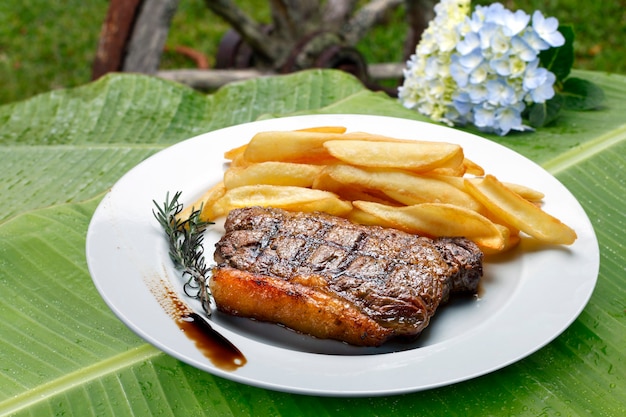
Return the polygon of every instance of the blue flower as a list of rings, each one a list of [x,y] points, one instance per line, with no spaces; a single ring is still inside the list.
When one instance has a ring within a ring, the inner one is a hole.
[[[471,103],[480,103],[488,100],[490,95],[489,82],[488,83],[484,83],[470,84],[466,90],[468,96]]]
[[[453,102],[453,106],[459,116],[466,117],[473,107],[470,96],[468,92],[463,92],[455,95]]]
[[[476,127],[481,128],[484,130],[488,131],[492,130],[496,128],[496,116],[495,107],[483,105],[474,108],[474,115],[473,121]]]
[[[555,93],[553,86],[555,81],[556,81],[556,77],[554,73],[547,71],[546,70],[545,77],[542,77],[543,82],[539,84],[536,88],[530,90],[528,94],[530,102],[538,103],[542,103],[554,97]]]
[[[423,35],[414,55],[408,63],[403,86],[399,88],[399,98],[406,107],[413,108],[437,121],[453,124],[472,124],[484,131],[505,135],[512,130],[520,131],[530,129],[523,124],[522,115],[526,105],[544,102],[554,96],[554,85],[556,78],[550,71],[539,66],[539,53],[551,47],[562,45],[564,41],[563,37],[558,31],[558,21],[553,18],[546,18],[538,11],[531,16],[522,11],[512,12],[499,3],[494,3],[488,6],[477,6],[470,15],[469,0],[443,0],[435,6],[436,15]]]
[[[511,45],[512,53],[517,56],[521,59],[527,62],[531,62],[537,58],[538,52],[540,50],[528,43],[523,37],[516,36],[511,39]]]
[[[495,127],[497,133],[501,135],[506,135],[512,130],[519,130],[517,131],[527,130],[528,128],[523,125],[521,116],[524,106],[519,103],[517,105],[508,107],[499,108],[496,113],[496,119],[497,123]]]
[[[532,26],[541,39],[545,41],[549,45],[553,47],[563,46],[565,40],[562,34],[558,30],[558,20],[553,17],[545,18],[540,11],[535,11],[532,18]]]
[[[465,38],[458,42],[456,46],[456,50],[462,55],[468,54],[481,47],[481,40],[477,32],[469,32],[465,37]]]
[[[514,13],[509,12],[505,14],[503,23],[504,31],[507,36],[514,36],[520,33],[528,24],[530,20],[530,16],[523,11],[519,10]]]
[[[515,93],[515,88],[507,83],[503,78],[496,78],[488,81],[486,84],[487,95],[486,100],[490,105],[497,106],[509,106],[517,103],[518,99]]]

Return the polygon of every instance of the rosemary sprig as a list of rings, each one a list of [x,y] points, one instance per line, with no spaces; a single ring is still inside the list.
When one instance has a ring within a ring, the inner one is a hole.
[[[194,209],[186,220],[178,217],[183,208],[183,204],[178,201],[182,192],[178,191],[170,201],[169,191],[162,206],[153,200],[156,210],[153,209],[153,214],[167,235],[169,244],[169,255],[176,269],[180,270],[187,281],[184,286],[185,295],[199,299],[207,315],[211,315],[211,296],[208,286],[207,278],[211,268],[205,264],[203,246],[204,232],[207,226],[214,223],[201,220],[200,215],[202,208]]]

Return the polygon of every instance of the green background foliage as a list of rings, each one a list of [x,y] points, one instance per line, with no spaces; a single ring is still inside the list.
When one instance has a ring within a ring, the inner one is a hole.
[[[107,0],[65,0],[57,3],[44,0],[3,0],[0,4],[0,104],[23,99],[50,90],[81,85],[89,81],[101,26],[109,4]],[[529,13],[537,9],[542,10],[545,15],[557,17],[561,23],[573,25],[576,34],[575,49],[575,68],[622,73],[626,73],[626,4],[624,0],[597,1],[563,0],[507,0],[502,3],[512,10],[522,9]],[[209,11],[203,0],[180,0],[179,8],[174,18],[167,43],[169,50],[164,53],[162,63],[164,69],[193,67],[194,63],[170,50],[179,45],[191,47],[207,55],[212,64],[221,37],[229,27]],[[402,51],[407,29],[401,7],[359,43],[359,49],[369,62],[400,62],[404,59]],[[268,21],[267,0],[237,0],[244,10],[261,21]],[[480,0],[474,4],[488,4],[492,1]]]

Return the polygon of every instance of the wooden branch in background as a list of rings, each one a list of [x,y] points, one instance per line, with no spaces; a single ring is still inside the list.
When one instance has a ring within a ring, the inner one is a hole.
[[[416,46],[421,38],[423,31],[427,28],[429,23],[434,17],[434,7],[436,3],[436,0],[405,0],[406,16],[409,31],[406,37],[404,47],[404,55],[405,59],[409,58],[411,54],[415,53]]]
[[[162,54],[170,27],[172,19],[178,7],[179,0],[144,0],[142,4],[142,10],[137,17],[130,40],[127,46],[126,55],[122,66],[122,70],[128,72],[137,72],[149,74],[153,74],[157,72]]]
[[[235,0],[205,0],[207,7],[231,26],[238,37],[233,45],[225,47],[230,62],[241,63],[237,67],[245,70],[207,71],[185,70],[157,72],[171,22],[180,0],[110,0],[109,10],[103,28],[93,69],[93,79],[112,71],[123,71],[153,74],[189,85],[199,89],[215,89],[229,82],[272,74],[291,72],[309,68],[337,68],[351,73],[370,86],[370,80],[401,79],[404,63],[368,65],[355,47],[356,43],[392,9],[405,3],[409,25],[413,29],[412,36],[405,45],[405,51],[410,54],[431,16],[434,0],[371,0],[357,10],[358,0],[328,0],[322,4],[321,0],[269,0],[273,21],[271,27],[255,21],[238,6]],[[199,67],[207,64],[197,60]]]
[[[384,17],[386,13],[396,7],[400,6],[404,0],[375,0],[360,8],[353,17],[341,31],[344,38],[349,45],[356,45],[366,34],[370,29]]]
[[[268,35],[264,31],[262,25],[255,21],[242,10],[231,0],[205,0],[207,7],[217,15],[224,19],[232,28],[238,32],[245,41],[255,52],[259,57],[270,63],[274,62],[276,57],[281,56],[280,47],[276,42],[270,42]]]
[[[107,73],[121,70],[126,50],[126,44],[131,35],[135,18],[140,9],[142,0],[110,0],[110,3],[105,20],[102,26],[96,53],[92,69],[92,79],[94,80],[99,78]]]
[[[322,13],[325,25],[327,30],[339,32],[341,28],[349,18],[356,6],[358,0],[327,0],[323,13]]]
[[[231,69],[225,70],[215,70],[181,69],[179,70],[167,70],[156,72],[158,77],[172,81],[179,82],[195,89],[206,91],[210,90],[214,90],[227,84],[228,83],[266,76],[276,75],[276,72],[265,72],[254,69],[235,70]],[[368,71],[371,79],[376,80],[400,79],[403,75],[404,63],[384,63],[382,64],[372,64],[368,66]]]

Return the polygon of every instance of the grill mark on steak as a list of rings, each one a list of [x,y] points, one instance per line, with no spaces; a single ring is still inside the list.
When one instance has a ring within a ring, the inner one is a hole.
[[[439,305],[447,301],[451,292],[476,292],[482,272],[482,254],[474,243],[464,238],[428,239],[390,228],[356,225],[344,219],[321,213],[301,213],[269,208],[251,207],[231,211],[225,223],[225,234],[217,244],[214,256],[217,263],[211,282],[213,296],[219,310],[232,314],[279,322],[292,328],[321,337],[336,338],[353,344],[378,345],[392,337],[417,336],[428,324]],[[257,281],[255,289],[264,288],[257,294],[228,294],[241,284],[233,281],[238,277]],[[342,320],[351,323],[361,334],[347,335],[351,330]],[[285,309],[293,309],[295,314],[307,312],[307,317],[292,317]],[[335,323],[315,323],[321,317],[331,317]],[[318,303],[317,296],[327,300]]]

